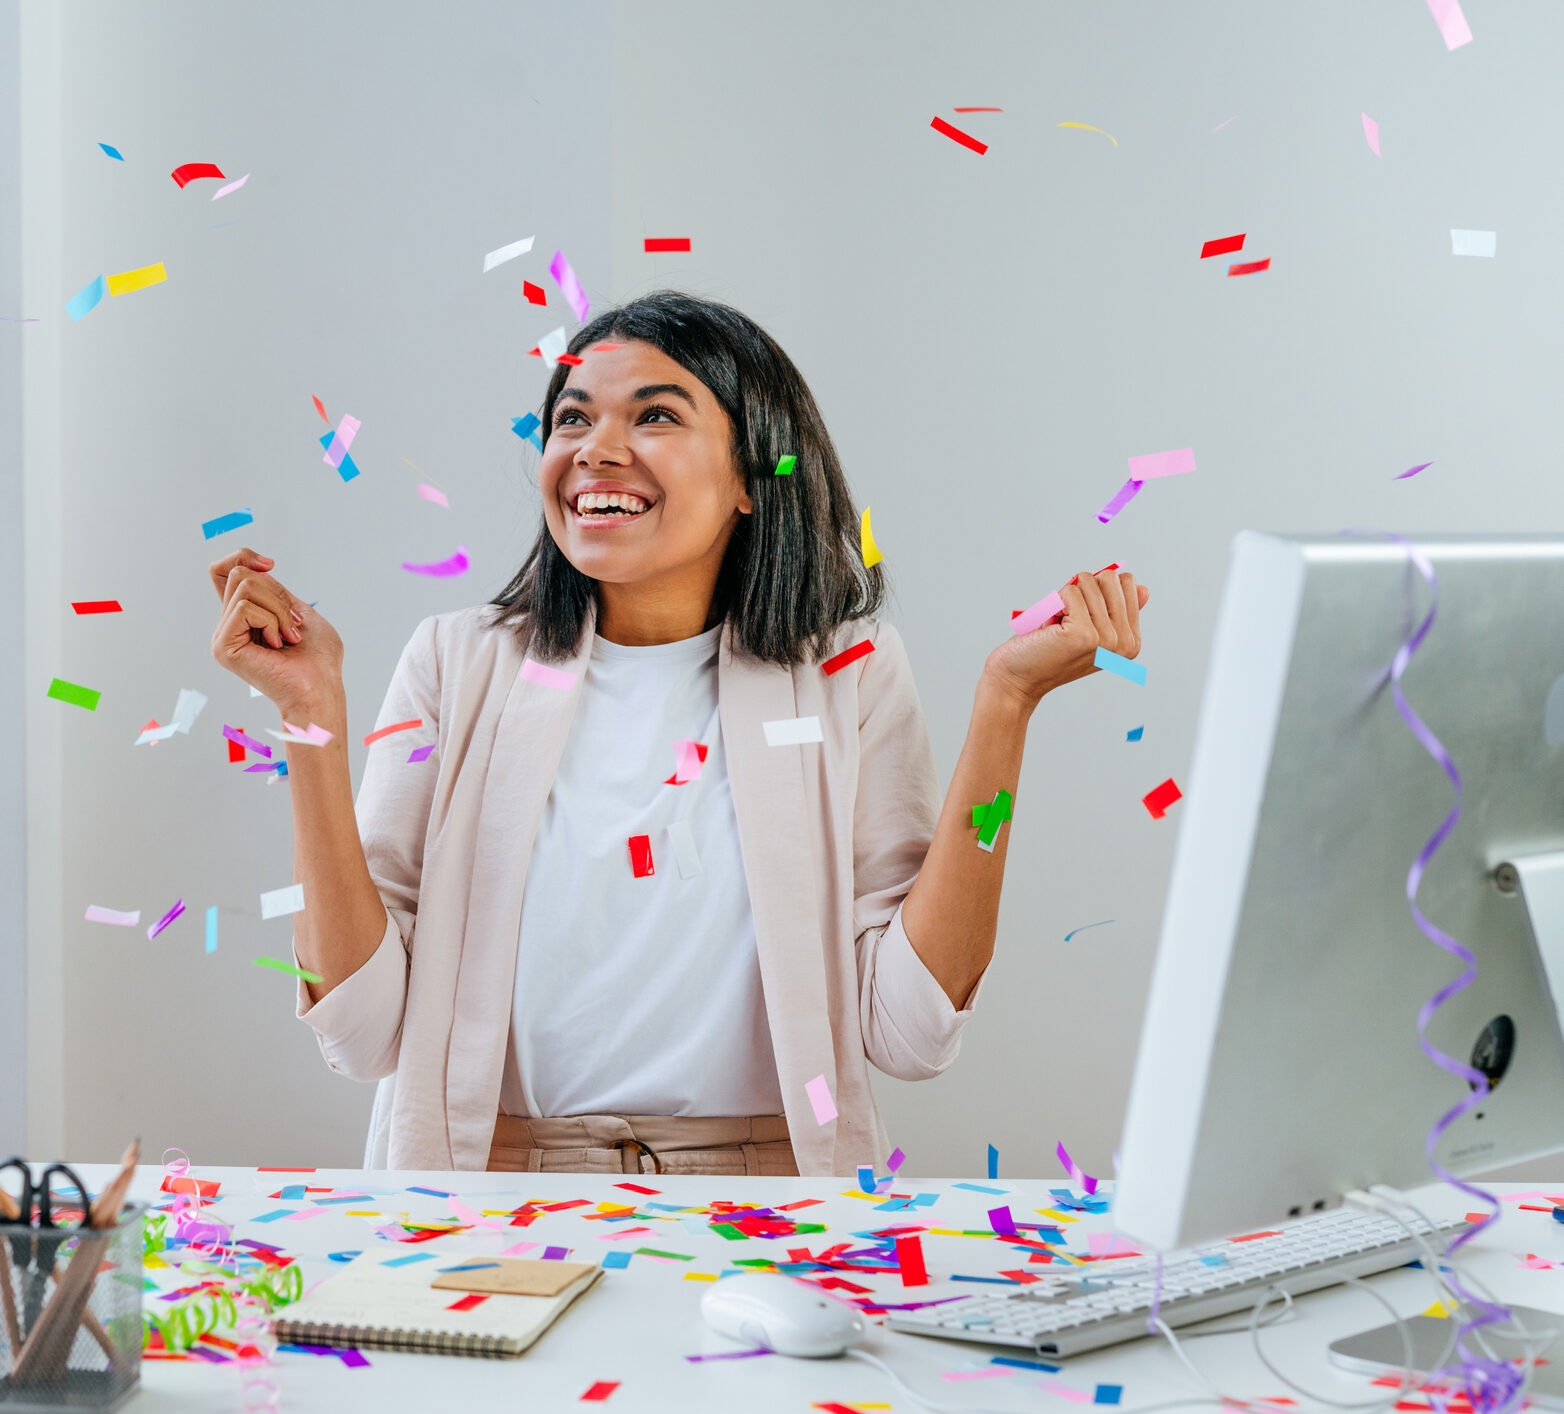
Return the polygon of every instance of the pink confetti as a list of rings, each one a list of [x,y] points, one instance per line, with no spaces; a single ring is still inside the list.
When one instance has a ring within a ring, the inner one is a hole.
[[[590,305],[572,268],[562,251],[557,251],[549,267],[550,272],[573,310],[578,321],[584,322]]]
[[[837,1118],[838,1112],[825,1077],[822,1073],[807,1083],[805,1087],[819,1125],[823,1125]]]
[[[520,1256],[538,1247],[540,1243],[536,1241],[521,1241],[501,1251],[498,1255],[504,1257],[515,1257]]]
[[[1065,614],[1065,606],[1059,593],[1055,591],[1041,599],[1011,620],[1012,633],[1019,634],[1029,632],[1044,625]]]
[[[324,457],[324,461],[334,468],[340,469],[342,461],[348,452],[361,423],[350,415],[344,415]]]
[[[1416,475],[1434,463],[1430,462],[1417,465],[1397,475],[1394,479],[1406,479]]]
[[[676,757],[676,769],[671,782],[676,785],[686,784],[699,776],[704,758],[698,743],[689,739],[682,739],[675,743]]]
[[[1128,505],[1141,489],[1144,482],[1132,479],[1126,482],[1104,508],[1097,513],[1097,519],[1104,524],[1109,522]]]
[[[228,194],[243,187],[246,183],[250,174],[244,176],[222,187],[213,194],[211,200],[215,202]]]
[[[526,657],[520,672],[521,677],[538,684],[569,692],[576,680],[576,674],[567,671],[553,668]]]
[[[420,483],[418,487],[418,493],[421,498],[449,509],[448,499],[445,493],[426,483]]]
[[[1428,6],[1449,51],[1472,41],[1473,37],[1458,0],[1428,0]]]
[[[1376,121],[1369,117],[1365,112],[1361,114],[1365,137],[1369,147],[1377,157],[1381,155],[1379,140],[1379,126]]]
[[[1172,451],[1129,457],[1128,464],[1132,479],[1143,482],[1150,479],[1193,472],[1196,468],[1192,447]]]
[[[139,924],[140,911],[123,912],[100,907],[95,905],[91,905],[86,908],[85,917],[86,921],[122,926],[135,926]]]
[[[467,572],[470,564],[464,545],[460,545],[453,555],[442,561],[426,564],[418,564],[403,562],[402,567],[405,571],[423,574],[434,577],[453,577]]]

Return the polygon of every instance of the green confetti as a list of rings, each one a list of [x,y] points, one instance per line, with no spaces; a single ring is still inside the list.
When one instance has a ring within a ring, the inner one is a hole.
[[[75,684],[59,678],[53,678],[47,693],[47,697],[84,708],[89,711],[95,711],[102,695],[99,691]]]
[[[323,976],[306,970],[300,969],[279,959],[264,956],[253,959],[253,965],[269,968],[306,981],[312,983],[319,983],[323,981]]]
[[[692,1255],[645,1247],[635,1248],[635,1254],[686,1261],[694,1261],[694,1256]]]
[[[775,471],[775,475],[781,476],[793,474],[797,460],[796,455],[786,455],[781,457]]]
[[[740,1231],[731,1223],[715,1223],[711,1225],[711,1230],[729,1240],[748,1240],[747,1234]]]
[[[997,792],[993,801],[985,806],[974,808],[974,822],[979,828],[979,846],[987,851],[992,850],[1000,825],[1011,818],[1013,798],[1010,792],[1002,789]],[[976,818],[978,809],[983,812],[981,822]]]

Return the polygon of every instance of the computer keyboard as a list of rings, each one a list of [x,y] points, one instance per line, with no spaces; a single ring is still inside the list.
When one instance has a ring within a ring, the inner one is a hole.
[[[1422,1255],[1405,1228],[1390,1218],[1344,1208],[1295,1221],[1270,1233],[1169,1253],[1164,1257],[1158,1315],[1172,1328],[1252,1309],[1268,1286],[1295,1295],[1402,1266]],[[888,1313],[888,1325],[900,1331],[1022,1348],[1046,1355],[1070,1355],[1145,1335],[1158,1280],[1154,1256],[1093,1261],[1001,1295],[976,1295],[914,1311]],[[1440,1252],[1466,1224],[1458,1220],[1429,1223],[1409,1215],[1407,1222]]]

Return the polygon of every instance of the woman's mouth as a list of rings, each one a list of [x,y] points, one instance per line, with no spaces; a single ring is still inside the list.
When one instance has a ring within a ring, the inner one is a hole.
[[[651,503],[643,498],[627,493],[582,493],[568,505],[574,523],[583,528],[595,529],[626,525],[643,517],[651,507]]]

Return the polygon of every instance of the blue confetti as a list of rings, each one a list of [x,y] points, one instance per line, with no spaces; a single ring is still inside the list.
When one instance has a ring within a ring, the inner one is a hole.
[[[98,305],[102,300],[106,292],[105,277],[101,274],[71,298],[64,306],[66,312],[74,321],[78,321]]]
[[[110,157],[121,162],[125,161],[122,155],[115,147],[105,143],[99,142],[98,146]]]
[[[1129,730],[1126,734],[1126,742],[1138,742],[1142,740],[1145,726],[1141,725]]]

